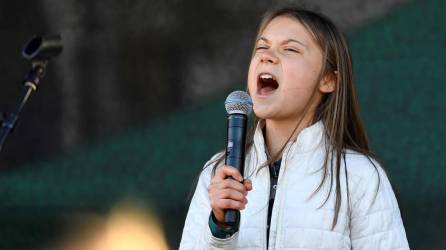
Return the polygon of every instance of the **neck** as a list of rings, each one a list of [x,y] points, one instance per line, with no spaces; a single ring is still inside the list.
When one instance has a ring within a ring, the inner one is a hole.
[[[296,139],[300,132],[305,128],[311,125],[312,119],[313,116],[308,114],[302,119],[300,118],[296,120],[273,120],[265,119],[265,133],[264,137],[268,151],[271,157],[276,158],[276,159],[281,158],[282,150],[288,141],[292,141]],[[301,119],[302,121],[298,124]]]

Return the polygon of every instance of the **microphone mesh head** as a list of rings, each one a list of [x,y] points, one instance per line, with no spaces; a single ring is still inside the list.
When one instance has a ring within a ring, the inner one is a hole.
[[[226,99],[225,103],[225,107],[228,114],[238,113],[241,114],[248,115],[251,113],[253,104],[252,105],[252,101],[250,97],[246,92],[242,91],[235,91],[231,93],[230,93]]]

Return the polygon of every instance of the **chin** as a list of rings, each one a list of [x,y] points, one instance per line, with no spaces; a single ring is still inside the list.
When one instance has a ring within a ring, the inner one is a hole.
[[[269,110],[261,109],[263,108],[258,108],[256,109],[255,105],[253,109],[255,115],[256,115],[257,118],[262,119],[271,119],[273,116]]]

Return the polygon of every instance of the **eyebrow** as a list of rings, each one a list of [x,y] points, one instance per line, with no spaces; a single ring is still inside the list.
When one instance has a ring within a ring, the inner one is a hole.
[[[288,39],[284,41],[283,40],[282,44],[286,44],[292,42],[294,42],[299,44],[305,47],[306,48],[308,48],[307,45],[302,42],[298,40],[292,39]],[[257,41],[257,43],[260,39],[261,40],[268,43],[270,42],[267,38],[263,37],[260,37]]]

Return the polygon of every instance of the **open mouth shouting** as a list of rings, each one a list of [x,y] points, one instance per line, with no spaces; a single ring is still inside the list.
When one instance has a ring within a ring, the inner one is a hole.
[[[269,73],[261,73],[258,75],[257,84],[257,93],[256,93],[258,96],[265,97],[270,95],[274,93],[275,91],[279,86],[277,79],[273,74]]]

